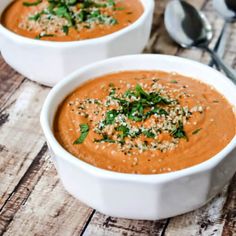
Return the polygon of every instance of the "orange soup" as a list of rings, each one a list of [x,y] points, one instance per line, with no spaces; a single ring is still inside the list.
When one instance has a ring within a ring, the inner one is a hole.
[[[118,73],[106,75],[84,83],[66,98],[59,107],[55,117],[54,126],[54,134],[61,145],[70,153],[82,160],[97,167],[117,172],[143,174],[156,174],[170,172],[183,169],[203,162],[211,158],[226,146],[236,134],[236,118],[233,108],[224,97],[213,88],[197,80],[177,74],[158,71],[127,71]]]
[[[74,41],[95,38],[110,34],[128,26],[137,20],[142,14],[144,10],[142,3],[138,0],[49,0],[16,0],[11,4],[9,5],[3,13],[1,19],[1,23],[7,28],[15,33],[26,37],[44,40],[57,41]]]

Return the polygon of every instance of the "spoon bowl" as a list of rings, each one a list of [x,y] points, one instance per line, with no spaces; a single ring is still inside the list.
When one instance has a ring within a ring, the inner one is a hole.
[[[207,52],[211,54],[212,58],[215,62],[215,64],[224,71],[226,75],[236,83],[236,72],[231,68],[226,65],[222,60],[213,50],[209,48],[209,43],[213,36],[213,32],[212,28],[210,24],[206,18],[203,13],[202,13],[196,9],[190,4],[182,0],[173,0],[168,3],[165,11],[165,15],[164,20],[166,28],[168,32],[172,39],[184,48],[188,48],[195,47],[206,50]]]
[[[183,1],[174,0],[167,5],[165,12],[165,25],[168,32],[173,39],[184,48],[198,47],[199,46],[208,45],[212,38],[213,34],[212,27],[207,19],[204,14],[200,13],[191,5]]]

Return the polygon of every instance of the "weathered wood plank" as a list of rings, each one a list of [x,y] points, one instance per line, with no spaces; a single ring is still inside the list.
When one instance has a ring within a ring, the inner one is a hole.
[[[227,49],[224,54],[223,57],[224,61],[226,61],[230,67],[231,65],[235,70],[236,68],[236,22],[231,24],[230,25],[228,31],[229,35],[228,39],[225,44],[225,46]]]
[[[156,221],[142,221],[132,220],[122,219],[106,216],[100,213],[96,212],[93,217],[83,235],[86,236],[90,235],[94,235],[99,236],[99,235],[104,236],[114,235],[115,236],[123,235],[130,236],[139,236],[152,235],[159,236],[163,235],[163,232],[165,228],[167,221],[168,220]]]
[[[3,107],[1,107],[0,117],[4,117],[1,122],[0,131],[1,132],[0,141],[1,148],[0,149],[0,177],[1,181],[0,190],[0,209],[5,202],[29,167],[35,157],[45,142],[40,128],[39,119],[39,114],[41,109],[41,105],[48,92],[48,90],[32,82],[24,81],[23,83],[14,95],[7,101]]]
[[[1,53],[0,55],[0,107],[6,102],[13,93],[20,85],[24,80],[24,77],[16,72],[8,65],[5,62],[1,56]],[[0,119],[1,121],[1,117]]]
[[[215,198],[209,203],[201,208],[197,210],[171,219],[166,230],[165,236],[176,236],[174,235],[189,236],[212,235],[217,236],[222,234],[223,226],[223,207],[225,203],[227,194],[227,186],[222,192],[222,193]]]
[[[57,175],[54,168],[49,160],[44,138],[39,123],[39,115],[42,104],[49,90],[48,89],[33,82],[25,80],[18,89],[2,108],[1,115],[7,118],[0,128],[1,135],[0,140],[1,147],[0,150],[0,165],[0,177],[1,181],[0,188],[0,235],[4,232],[15,235],[26,235],[27,230],[19,231],[18,219],[33,222],[30,229],[31,233],[44,235],[48,231],[55,235],[53,232],[71,232],[70,230],[74,230],[75,236],[83,227],[83,220],[86,221],[92,210],[85,206],[75,199],[69,196],[58,182],[58,178],[50,178]],[[73,220],[75,224],[73,229],[71,226],[73,224],[65,220]],[[22,217],[14,218],[19,210]],[[63,217],[59,217],[60,211],[63,212]],[[58,186],[54,192],[54,185]],[[37,190],[38,183],[40,187],[38,192]],[[39,232],[46,229],[48,230],[41,233]],[[36,212],[41,208],[41,213]],[[47,225],[47,227],[42,228],[42,225]],[[27,208],[28,200],[30,205]],[[47,188],[52,189],[47,192]],[[64,213],[68,210],[68,215]],[[39,225],[34,223],[39,221]],[[42,185],[41,178],[44,181]],[[29,215],[29,211],[33,214]],[[26,227],[30,224],[26,223]],[[67,227],[71,227],[69,231]],[[35,211],[31,212],[32,208]]]
[[[85,223],[93,210],[85,206],[66,192],[63,187],[56,173],[56,171],[52,163],[49,158],[49,153],[47,152],[43,156],[44,162],[36,174],[31,168],[27,173],[31,172],[33,176],[33,180],[29,174],[28,175],[25,182],[20,185],[20,188],[29,188],[33,187],[33,192],[31,188],[28,194],[23,193],[23,195],[27,195],[25,202],[22,202],[22,194],[20,189],[17,191],[7,204],[8,205],[7,210],[9,211],[17,205],[17,198],[21,198],[20,208],[16,213],[9,223],[10,223],[5,230],[5,235],[23,235],[21,236],[30,235],[38,235],[47,236],[61,235],[66,236],[79,235],[82,230]],[[34,181],[36,177],[39,181]]]
[[[19,183],[16,186],[7,200],[3,205],[1,208],[0,221],[0,235],[4,232],[9,224],[12,220],[15,214],[28,198],[32,190],[37,182],[40,178],[44,171],[42,167],[44,163],[45,162],[43,158],[47,150],[47,147],[46,142],[34,159],[30,166],[28,170],[21,179]]]
[[[223,210],[224,220],[225,223],[224,224],[222,236],[232,236],[236,235],[236,175],[235,175],[229,187],[228,193],[228,197]]]

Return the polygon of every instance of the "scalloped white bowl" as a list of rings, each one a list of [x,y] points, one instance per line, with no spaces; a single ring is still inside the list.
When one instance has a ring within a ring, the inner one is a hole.
[[[108,171],[95,167],[84,162],[70,154],[59,144],[55,138],[52,130],[54,117],[59,105],[64,99],[68,95],[82,83],[90,79],[109,73],[130,70],[161,70],[169,72],[175,72],[201,80],[208,84],[213,86],[222,94],[226,97],[231,104],[236,104],[236,86],[222,74],[207,66],[194,61],[172,56],[156,55],[135,55],[114,58],[93,64],[78,70],[56,85],[49,94],[44,104],[41,114],[41,124],[59,175],[66,190],[81,201],[101,212],[111,216],[134,219],[155,220],[175,216],[193,210],[202,206],[215,196],[226,184],[232,177],[236,169],[236,135],[227,146],[216,155],[210,159],[202,163],[189,168],[165,174],[145,175],[126,174]]]
[[[58,42],[42,41],[23,37],[12,32],[0,24],[0,50],[5,61],[17,71],[26,77],[45,85],[52,86],[79,67],[90,64],[90,63],[116,56],[141,53],[148,41],[150,34],[153,16],[154,4],[154,0],[140,0],[144,7],[144,11],[138,20],[129,26],[111,34],[101,37],[93,39],[68,42]],[[4,10],[12,0],[0,0],[0,17]]]

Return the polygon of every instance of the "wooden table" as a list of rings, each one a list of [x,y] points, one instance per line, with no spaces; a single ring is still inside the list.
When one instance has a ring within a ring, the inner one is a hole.
[[[14,71],[0,57],[0,235],[22,235],[26,236],[37,235],[45,236],[50,235],[68,236],[73,235],[161,235],[172,236],[222,235],[227,236],[236,235],[236,177],[231,181],[230,185],[225,187],[220,195],[216,197],[207,205],[193,212],[172,218],[159,221],[139,221],[119,219],[106,216],[88,207],[72,197],[65,191],[57,175],[51,160],[39,122],[39,116],[42,104],[50,89],[28,80]],[[180,48],[169,39],[165,31],[163,23],[163,11],[167,0],[157,0],[152,36],[146,50],[148,52],[177,55],[194,59],[208,64],[210,60],[209,55],[198,50],[184,50]],[[204,11],[212,24],[214,29],[214,39],[211,44],[213,48],[219,36],[224,22],[213,9],[211,1],[201,0],[191,0],[193,4]],[[231,24],[225,35],[226,41],[223,45],[221,55],[228,64],[236,68],[236,24]]]

